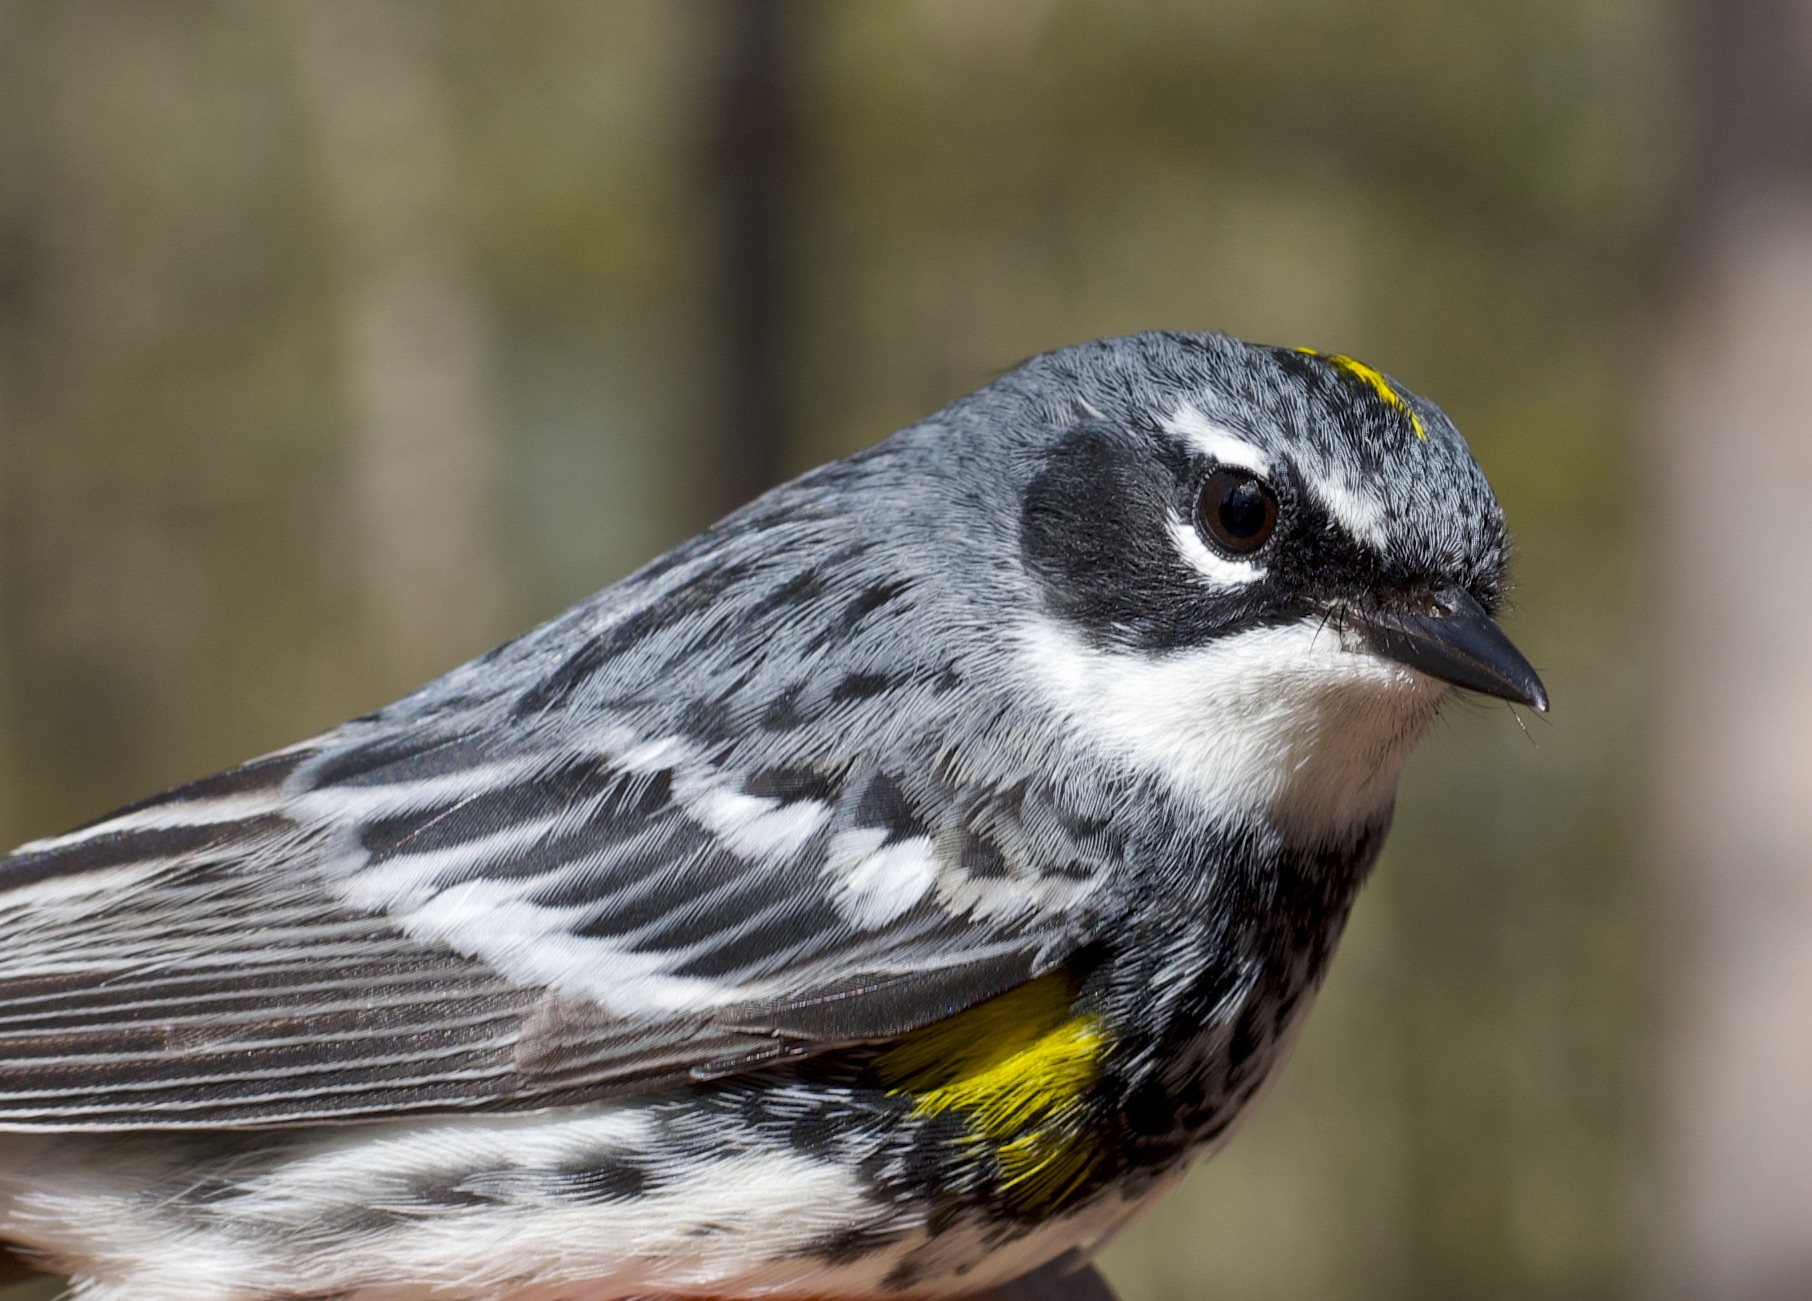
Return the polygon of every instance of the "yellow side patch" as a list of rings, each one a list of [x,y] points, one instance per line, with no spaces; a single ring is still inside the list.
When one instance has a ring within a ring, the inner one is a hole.
[[[1297,348],[1298,352],[1320,358],[1365,384],[1388,406],[1408,417],[1418,440],[1426,440],[1425,423],[1378,370],[1346,355],[1321,353],[1309,348]]]
[[[912,1097],[915,1115],[924,1117],[956,1112],[964,1116],[974,1139],[996,1154],[1006,1188],[1033,1206],[1055,1201],[1085,1177],[1098,1159],[1084,1132],[1083,1102],[1110,1044],[1099,1017],[1072,1013],[1070,984],[1062,973],[1052,973],[907,1036],[878,1060],[879,1074],[894,1095]]]

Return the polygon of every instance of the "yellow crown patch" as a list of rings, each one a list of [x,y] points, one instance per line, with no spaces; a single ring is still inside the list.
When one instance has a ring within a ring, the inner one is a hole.
[[[1295,349],[1297,352],[1324,360],[1342,372],[1351,376],[1367,386],[1388,406],[1400,412],[1408,418],[1418,439],[1426,440],[1426,431],[1423,421],[1394,388],[1383,374],[1374,368],[1344,354],[1326,354],[1307,347]]]

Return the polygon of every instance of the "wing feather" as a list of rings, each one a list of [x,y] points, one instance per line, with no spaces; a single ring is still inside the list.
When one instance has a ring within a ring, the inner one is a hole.
[[[914,584],[861,577],[870,542],[825,542],[836,516],[805,511],[795,523],[718,531],[557,621],[384,710],[293,748],[167,793],[0,859],[0,1129],[268,1126],[478,1108],[523,1109],[685,1083],[908,1032],[1036,974],[1079,944],[1095,866],[1118,852],[1093,829],[1067,831],[1034,780],[954,772],[935,714],[955,673],[935,638],[918,638],[932,658],[877,668],[860,637],[878,618],[911,616]],[[728,564],[711,552],[753,538],[769,550]],[[828,555],[859,584],[840,587],[813,568]],[[818,629],[782,656],[768,653],[796,625]],[[925,725],[902,730],[895,712],[915,699]],[[738,583],[751,589],[740,605],[720,599]]]
[[[0,981],[0,1127],[107,1130],[142,1127],[259,1126],[356,1120],[409,1112],[536,1107],[750,1070],[805,1053],[900,1034],[1025,979],[1055,941],[1048,928],[983,926],[926,901],[879,928],[855,926],[837,909],[828,848],[843,824],[826,817],[803,852],[780,858],[733,853],[675,794],[675,779],[594,763],[502,764],[469,746],[399,747],[402,784],[419,787],[422,755],[436,755],[435,783],[456,787],[455,752],[475,758],[468,780],[512,783],[453,798],[415,799],[379,782],[383,764],[341,765],[361,794],[336,821],[333,784],[296,782],[298,763],[268,764],[0,859]],[[655,992],[613,1001],[610,986],[640,980]],[[777,796],[750,796],[752,816],[771,814]],[[810,788],[819,800],[836,785],[820,779]],[[289,784],[256,786],[258,772]]]

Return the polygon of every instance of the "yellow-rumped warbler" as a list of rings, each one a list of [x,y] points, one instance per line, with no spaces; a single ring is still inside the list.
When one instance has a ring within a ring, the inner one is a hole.
[[[1491,619],[1504,594],[1505,524],[1484,477],[1446,416],[1359,362],[1205,335],[1147,334],[1048,353],[873,448],[784,485],[575,609],[370,716],[0,858],[0,1236],[73,1273],[86,1300],[954,1296],[1081,1260],[1227,1132],[1283,1054],[1384,837],[1400,767],[1451,684],[1545,709],[1543,685]]]

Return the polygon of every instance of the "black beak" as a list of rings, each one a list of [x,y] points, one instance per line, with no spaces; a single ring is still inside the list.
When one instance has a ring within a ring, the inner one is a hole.
[[[1545,713],[1548,707],[1547,691],[1533,668],[1477,601],[1461,588],[1447,588],[1435,594],[1434,609],[1426,613],[1355,612],[1355,621],[1373,652],[1458,687],[1519,703]]]

